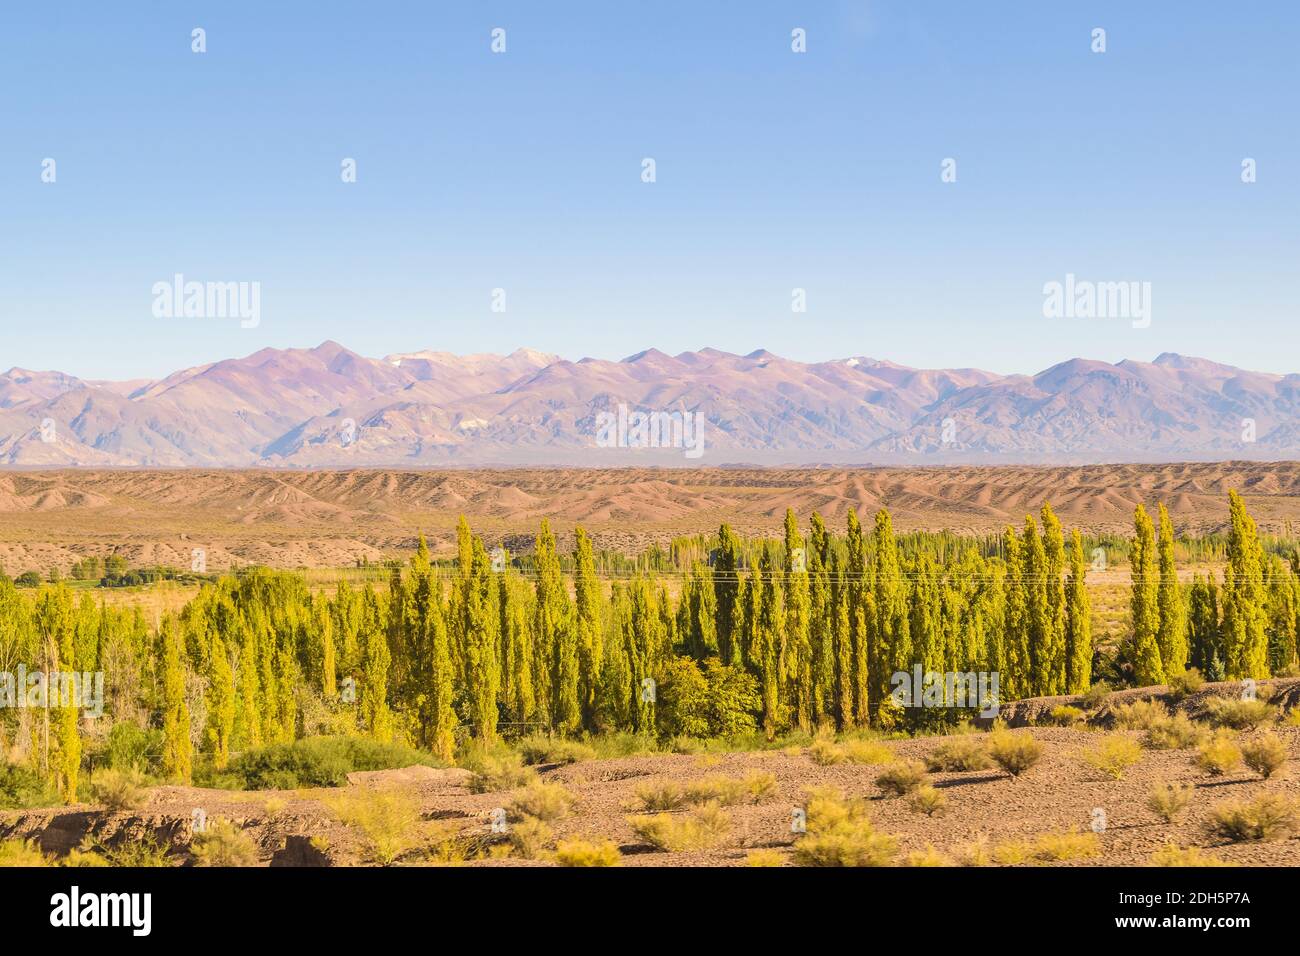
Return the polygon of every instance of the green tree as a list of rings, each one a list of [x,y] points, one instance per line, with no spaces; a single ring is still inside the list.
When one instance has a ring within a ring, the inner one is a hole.
[[[1077,529],[1071,533],[1070,571],[1066,589],[1065,665],[1066,669],[1064,692],[1068,694],[1081,694],[1086,692],[1091,684],[1092,641],[1091,632],[1091,608],[1086,583],[1087,568],[1081,535]]]
[[[789,687],[787,697],[793,709],[796,722],[801,729],[809,730],[813,723],[813,655],[810,631],[811,624],[810,587],[806,550],[792,509],[787,509],[785,520],[785,558],[784,563],[785,599],[785,613],[784,631],[787,656],[786,666]]]
[[[1185,611],[1181,586],[1178,581],[1174,550],[1174,538],[1171,519],[1165,506],[1162,502],[1159,506],[1159,539],[1158,543],[1159,583],[1158,604],[1160,621],[1158,639],[1163,667],[1167,677],[1179,674],[1186,670],[1188,654]]]
[[[1135,680],[1140,687],[1165,683],[1166,678],[1158,640],[1160,625],[1159,602],[1159,577],[1153,524],[1144,507],[1140,503],[1135,510],[1135,536],[1131,553],[1131,597],[1130,606],[1133,631],[1132,658]]]
[[[1222,601],[1222,627],[1225,649],[1226,679],[1263,678],[1268,676],[1267,642],[1265,633],[1266,597],[1263,576],[1263,556],[1254,520],[1249,514],[1241,497],[1234,490],[1229,492],[1231,529],[1229,535]]]
[[[170,778],[188,786],[192,773],[192,747],[189,709],[185,695],[185,671],[183,662],[182,641],[175,618],[169,615],[163,622],[161,638],[163,663],[163,716],[164,749],[162,763],[164,773]]]

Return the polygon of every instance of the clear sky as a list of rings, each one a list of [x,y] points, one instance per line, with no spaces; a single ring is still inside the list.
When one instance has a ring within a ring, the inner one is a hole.
[[[430,348],[460,352],[535,349],[616,359],[652,345],[670,353],[711,346],[744,353],[760,347],[805,361],[861,354],[926,367],[975,365],[1001,372],[1033,372],[1075,355],[1114,361],[1176,351],[1268,371],[1300,371],[1296,289],[1300,244],[1300,4],[1236,2],[674,2],[335,2],[57,2],[3,4],[0,22],[0,367],[53,368],[88,377],[134,378],[258,350],[336,340],[368,356]],[[190,279],[261,283],[261,322],[253,329],[228,319],[155,319],[151,287],[178,272]],[[1066,277],[1151,282],[1151,327],[1120,320],[1043,318],[1043,284]],[[791,313],[793,288],[806,288],[807,313]],[[191,52],[192,28],[206,29],[207,53]],[[791,52],[791,30],[806,29],[807,53]],[[341,182],[343,158],[357,160],[357,183]],[[957,182],[941,183],[941,161],[956,159]],[[1256,160],[1258,182],[1241,183],[1244,157]],[[1106,29],[1106,53],[1091,52],[1093,28]],[[642,183],[642,158],[656,160],[656,182]],[[491,52],[491,30],[505,29],[506,52]],[[491,311],[492,289],[506,289],[506,312]],[[56,182],[41,182],[43,159],[55,159]]]

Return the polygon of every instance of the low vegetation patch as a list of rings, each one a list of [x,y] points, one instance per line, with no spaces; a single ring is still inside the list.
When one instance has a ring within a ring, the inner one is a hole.
[[[1212,808],[1208,827],[1214,835],[1233,842],[1250,841],[1269,841],[1291,837],[1300,827],[1300,805],[1293,799],[1277,793],[1264,793],[1249,801],[1225,801]]]
[[[1042,745],[1027,732],[1013,732],[1002,729],[993,731],[989,736],[989,755],[998,766],[1013,777],[1017,778],[1037,764],[1043,755]]]
[[[1142,750],[1137,741],[1122,734],[1110,734],[1082,752],[1081,758],[1088,766],[1113,779],[1122,779],[1127,769],[1141,760]]]
[[[925,759],[927,769],[933,772],[963,772],[985,770],[992,768],[995,764],[989,755],[986,742],[979,736],[973,734],[950,738],[937,745]]]
[[[149,800],[145,775],[132,767],[124,770],[104,768],[95,771],[91,776],[90,787],[93,799],[113,811],[130,811],[139,809]]]
[[[898,797],[912,794],[926,782],[927,776],[924,763],[915,760],[897,761],[887,767],[876,777],[875,784],[888,796]]]
[[[1272,705],[1263,700],[1256,699],[1252,700],[1223,698],[1213,698],[1207,706],[1207,716],[1215,726],[1243,730],[1253,729],[1273,720],[1276,712]]]
[[[1080,708],[1068,705],[1059,705],[1052,708],[1048,713],[1046,722],[1053,725],[1062,726],[1073,726],[1084,720],[1086,716],[1085,711]]]
[[[418,806],[411,796],[395,789],[345,791],[325,801],[341,822],[356,829],[364,839],[373,860],[382,865],[389,865],[419,843],[421,817]]]
[[[1154,698],[1115,706],[1112,711],[1117,728],[1128,730],[1146,730],[1159,721],[1168,719],[1170,713],[1166,705]]]
[[[720,805],[715,802],[705,804],[686,814],[661,813],[650,816],[635,816],[627,818],[629,824],[640,839],[660,850],[671,852],[678,852],[709,849],[721,843],[729,834],[731,827],[731,820]]]
[[[1196,847],[1180,848],[1172,843],[1168,843],[1152,855],[1150,862],[1152,866],[1161,867],[1230,867],[1235,865]]]
[[[552,823],[568,815],[576,801],[576,797],[560,783],[533,782],[518,792],[510,803],[510,814],[515,820],[531,817],[547,823]]]
[[[555,862],[562,867],[616,867],[621,865],[621,855],[617,847],[612,841],[606,840],[598,843],[580,839],[573,839],[558,842],[554,856]]]
[[[249,835],[229,821],[221,818],[208,821],[203,832],[195,834],[189,848],[196,865],[211,867],[254,867],[258,861],[258,847]]]
[[[432,755],[396,744],[385,744],[371,738],[356,736],[319,736],[247,750],[232,760],[221,779],[210,781],[218,785],[229,784],[245,789],[253,790],[343,786],[350,772],[396,769],[415,765],[442,766]]]
[[[1173,823],[1190,802],[1194,789],[1191,785],[1168,783],[1155,786],[1150,792],[1147,803],[1148,808],[1166,823]]]
[[[1288,749],[1280,737],[1272,732],[1265,732],[1254,737],[1241,748],[1244,762],[1250,769],[1266,779],[1271,778],[1282,768],[1289,756]]]
[[[529,765],[554,764],[570,764],[596,758],[596,751],[589,745],[578,741],[541,735],[531,735],[520,739],[516,745],[523,763]]]
[[[798,865],[812,867],[847,867],[886,866],[893,862],[898,850],[895,837],[876,832],[870,821],[865,804],[859,800],[845,800],[839,792],[832,789],[815,789],[810,792],[806,807],[806,832],[794,845],[794,860]]]
[[[1153,721],[1146,730],[1145,745],[1154,750],[1168,750],[1185,749],[1199,745],[1205,741],[1208,735],[1204,726],[1193,721],[1185,714],[1179,712],[1169,717]]]
[[[1243,756],[1231,731],[1220,729],[1198,748],[1194,761],[1196,766],[1211,776],[1223,776],[1233,772],[1240,766]]]
[[[913,811],[931,817],[941,814],[945,811],[947,804],[947,798],[941,791],[928,784],[923,784],[914,790],[909,797],[909,805]]]

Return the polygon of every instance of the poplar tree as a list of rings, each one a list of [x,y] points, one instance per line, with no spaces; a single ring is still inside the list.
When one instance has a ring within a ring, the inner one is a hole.
[[[1004,532],[1002,542],[1005,570],[1004,584],[1005,594],[1005,627],[1004,656],[1007,672],[1000,681],[1000,688],[1007,699],[1017,699],[1033,695],[1027,620],[1028,615],[1024,557],[1020,539],[1012,526],[1008,525]]]
[[[587,532],[580,526],[575,529],[576,544],[575,557],[575,595],[579,652],[579,687],[584,724],[590,727],[594,719],[600,672],[602,667],[604,634],[601,609],[602,595],[600,582],[596,574],[592,544]],[[711,631],[715,622],[710,619],[708,623]]]
[[[815,723],[834,716],[835,684],[835,647],[833,634],[835,609],[833,604],[829,564],[829,536],[821,516],[815,512],[811,516],[810,538],[806,556],[809,580],[809,635],[812,660],[812,681],[813,689],[812,712]]]
[[[534,639],[549,657],[551,671],[550,685],[552,694],[551,717],[554,728],[563,733],[570,733],[579,727],[581,720],[578,635],[562,575],[554,538],[548,520],[542,519],[540,532],[535,540],[536,600],[534,611]]]
[[[1158,541],[1159,585],[1158,602],[1160,623],[1158,637],[1162,663],[1167,678],[1181,673],[1186,669],[1188,654],[1185,611],[1182,592],[1177,576],[1174,551],[1174,538],[1171,520],[1165,505],[1159,503],[1159,537]]]
[[[810,632],[811,621],[810,586],[806,551],[793,509],[787,509],[785,520],[785,556],[784,565],[786,617],[784,627],[787,658],[786,666],[790,689],[788,696],[798,726],[805,731],[812,727],[814,706],[813,697],[813,656]],[[796,564],[796,554],[800,559]]]
[[[491,562],[481,539],[474,536],[471,546],[471,555],[467,572],[460,581],[462,618],[461,629],[465,643],[465,667],[469,722],[477,738],[484,743],[491,743],[497,738],[498,698],[500,687],[499,620]]]
[[[164,621],[161,638],[163,657],[163,752],[162,767],[167,777],[186,785],[190,783],[192,772],[192,744],[190,734],[190,713],[185,697],[185,672],[183,662],[182,640],[174,618],[169,615]]]
[[[363,726],[368,734],[383,743],[391,742],[393,735],[393,719],[388,702],[390,654],[387,636],[380,620],[377,596],[368,584],[362,598],[365,609],[362,634],[363,650],[361,689],[359,704]]]
[[[759,591],[758,612],[751,645],[751,660],[758,674],[763,705],[763,725],[768,738],[772,738],[785,719],[781,690],[785,676],[783,672],[783,634],[785,619],[783,592],[771,546],[764,545],[761,552],[756,585]]]
[[[206,734],[214,766],[218,771],[226,768],[229,759],[230,743],[234,727],[236,705],[234,679],[226,646],[219,636],[212,634],[207,677],[207,721]]]
[[[1047,560],[1045,550],[1033,517],[1026,515],[1022,539],[1024,568],[1023,573],[1023,584],[1025,596],[1025,625],[1030,669],[1028,691],[1029,696],[1047,695],[1050,684],[1050,632],[1047,599]]]
[[[1291,672],[1296,663],[1297,651],[1297,622],[1298,606],[1297,582],[1289,567],[1280,557],[1274,556],[1270,561],[1268,579],[1268,659],[1270,671],[1274,675]]]
[[[833,640],[835,651],[836,692],[835,697],[835,711],[841,731],[852,728],[855,723],[852,634],[849,607],[849,590],[838,555],[832,553],[833,602],[834,612]]]
[[[1090,601],[1086,585],[1087,568],[1080,532],[1076,529],[1072,532],[1070,556],[1070,572],[1066,589],[1065,665],[1066,669],[1064,693],[1069,694],[1081,694],[1086,692],[1091,684],[1091,672],[1092,650]]]
[[[1066,635],[1067,613],[1063,576],[1065,561],[1064,538],[1060,523],[1049,504],[1044,503],[1041,510],[1042,530],[1045,563],[1044,568],[1045,625],[1044,636],[1044,671],[1045,683],[1042,692],[1047,695],[1058,695],[1065,692],[1066,680]]]
[[[1135,680],[1140,687],[1165,683],[1166,678],[1158,640],[1160,622],[1159,611],[1159,577],[1153,524],[1144,507],[1140,503],[1135,510],[1135,535],[1131,555],[1131,614],[1133,630],[1132,654]]]
[[[873,600],[875,640],[869,654],[874,677],[871,683],[872,696],[878,707],[889,695],[891,678],[894,673],[908,671],[912,662],[912,648],[907,601],[907,590],[902,579],[899,553],[888,510],[882,509],[875,515]]]
[[[740,558],[740,542],[728,524],[724,523],[719,528],[719,545],[715,553],[713,568],[713,579],[715,595],[716,621],[715,631],[722,662],[727,665],[739,663],[741,658],[735,645],[734,630],[742,615],[737,608],[740,586],[739,570]]]
[[[1229,494],[1231,528],[1229,538],[1222,599],[1222,628],[1225,648],[1227,680],[1268,677],[1267,642],[1265,633],[1266,597],[1263,579],[1263,558],[1255,523],[1237,492],[1233,489]]]
[[[1189,591],[1188,635],[1189,643],[1189,661],[1209,680],[1216,681],[1224,679],[1224,655],[1219,615],[1218,587],[1213,577],[1196,575]]]

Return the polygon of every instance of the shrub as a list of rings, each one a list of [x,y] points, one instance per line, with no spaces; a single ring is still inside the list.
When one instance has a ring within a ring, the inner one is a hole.
[[[818,735],[808,749],[808,756],[819,766],[827,766],[837,764],[843,761],[846,755],[830,736],[824,735]]]
[[[1181,712],[1170,717],[1153,722],[1147,730],[1146,745],[1157,750],[1185,749],[1203,743],[1207,735],[1205,728],[1192,720]]]
[[[976,838],[964,844],[959,845],[953,849],[953,854],[957,864],[962,866],[979,867],[991,865],[994,861],[987,834],[978,834]]]
[[[59,804],[61,800],[57,792],[44,777],[32,769],[22,765],[5,763],[0,759],[0,809],[24,809]]]
[[[839,793],[831,789],[811,790],[806,807],[807,833],[795,843],[794,858],[797,865],[814,867],[852,867],[889,865],[897,853],[897,841],[891,836],[875,832],[867,814],[865,806],[861,801],[845,801]]]
[[[616,867],[621,865],[621,856],[617,847],[612,841],[606,840],[598,844],[579,839],[558,842],[555,854],[555,861],[561,867]]]
[[[99,843],[90,837],[85,838],[80,848],[82,852],[102,856],[109,867],[128,868],[161,868],[173,866],[173,860],[169,855],[169,848],[151,836],[147,836],[141,839],[122,840],[112,847]]]
[[[560,783],[551,783],[533,782],[517,793],[510,805],[511,816],[516,819],[527,816],[549,823],[567,816],[577,798]]]
[[[149,774],[161,774],[160,754],[164,751],[164,734],[162,730],[142,728],[129,720],[113,724],[109,731],[106,743],[106,758],[110,768],[121,771],[136,769]]]
[[[1203,686],[1205,682],[1198,668],[1192,667],[1179,674],[1169,676],[1167,680],[1167,687],[1175,700],[1180,700],[1191,694],[1198,692]]]
[[[149,795],[145,787],[146,782],[143,774],[133,767],[123,770],[108,768],[97,770],[91,775],[90,788],[94,799],[112,811],[126,811],[138,809],[148,801]]]
[[[688,783],[683,790],[684,803],[697,805],[713,801],[725,806],[760,802],[774,792],[776,787],[776,776],[766,771],[754,771],[741,778],[718,776],[706,777]]]
[[[718,803],[707,803],[688,814],[678,815],[663,813],[647,816],[627,818],[629,824],[640,839],[660,850],[675,852],[708,849],[720,843],[730,831],[730,819]]]
[[[865,765],[877,765],[890,763],[896,759],[893,751],[883,743],[873,740],[851,739],[843,742],[840,746],[841,751],[845,759],[851,763]]]
[[[1294,706],[1287,711],[1283,718],[1283,723],[1289,726],[1300,726],[1300,706]]]
[[[1037,861],[1058,861],[1094,857],[1100,854],[1100,841],[1098,835],[1093,832],[1066,831],[1057,833],[1048,833],[1040,835],[1034,844],[1033,855]]]
[[[530,816],[511,826],[509,833],[509,842],[515,854],[525,859],[538,859],[552,839],[553,833],[548,823],[536,817]]]
[[[1134,740],[1120,734],[1113,734],[1105,737],[1092,747],[1084,750],[1081,756],[1084,762],[1105,775],[1117,780],[1122,778],[1127,768],[1141,760],[1141,746]]]
[[[908,867],[944,867],[953,865],[953,861],[929,844],[924,851],[912,851],[904,858],[901,865]]]
[[[1241,764],[1242,754],[1230,731],[1221,729],[1199,747],[1194,760],[1195,765],[1211,776],[1221,776],[1232,772]]]
[[[749,867],[783,867],[787,861],[785,855],[776,850],[768,849],[759,849],[748,852],[744,864]]]
[[[1300,809],[1295,800],[1278,793],[1264,793],[1249,802],[1235,801],[1226,801],[1212,808],[1209,824],[1210,831],[1215,835],[1234,842],[1245,841],[1266,841],[1287,838],[1300,829]]]
[[[1265,732],[1252,739],[1241,748],[1244,761],[1248,767],[1265,779],[1272,777],[1283,765],[1289,756],[1285,743],[1273,732]]]
[[[915,789],[909,798],[909,804],[912,810],[930,817],[940,814],[946,809],[947,801],[946,796],[936,788],[928,784],[923,784]]]
[[[520,755],[511,750],[477,752],[468,758],[467,769],[471,769],[474,775],[469,779],[468,788],[474,793],[485,793],[514,789],[526,786],[536,780],[536,773],[532,768],[523,766]]]
[[[1214,725],[1240,730],[1253,729],[1273,719],[1276,709],[1264,700],[1249,700],[1222,698],[1213,698],[1207,706],[1207,714]]]
[[[0,867],[20,867],[27,868],[52,866],[51,861],[41,851],[35,840],[8,839],[0,842]]]
[[[253,839],[232,823],[224,819],[210,820],[203,833],[195,834],[189,848],[197,866],[222,867],[254,867],[258,861],[258,849]]]
[[[946,740],[938,745],[925,759],[927,769],[933,772],[959,772],[985,770],[991,768],[994,764],[988,753],[985,741],[976,735],[967,735]]]
[[[1147,730],[1155,723],[1167,719],[1170,715],[1168,708],[1162,702],[1152,699],[1136,701],[1130,704],[1117,705],[1112,709],[1117,727],[1128,730]]]
[[[640,801],[641,809],[647,812],[659,812],[679,809],[685,805],[686,798],[681,786],[670,780],[659,782],[650,781],[638,785],[635,791],[636,798]]]
[[[431,755],[396,744],[385,744],[368,737],[338,736],[320,736],[246,750],[231,761],[227,772],[247,789],[296,789],[308,787],[337,787],[346,783],[347,774],[356,771],[372,771],[400,768],[414,765],[441,766],[440,762]]]
[[[994,847],[991,853],[992,858],[995,863],[1006,866],[1023,864],[1031,861],[1034,857],[1034,846],[1027,841],[1018,839],[1004,842]]]
[[[1112,690],[1108,683],[1104,681],[1099,681],[1090,687],[1084,694],[1079,697],[1079,702],[1085,710],[1094,711],[1104,705]]]
[[[1236,865],[1195,847],[1181,849],[1171,843],[1167,843],[1164,847],[1153,854],[1150,861],[1152,866],[1163,867],[1230,867]]]
[[[78,848],[72,848],[60,861],[60,865],[67,868],[105,868],[110,866],[109,861],[99,853]]]
[[[389,865],[404,853],[416,845],[419,837],[420,811],[414,799],[405,793],[392,789],[370,791],[364,790],[346,792],[325,801],[343,823],[359,830],[367,843],[372,856],[380,865]]]
[[[531,735],[520,740],[516,745],[523,763],[528,765],[549,764],[570,764],[595,758],[595,751],[592,747],[582,742],[541,735]]]
[[[1147,806],[1166,823],[1171,823],[1178,817],[1188,804],[1194,791],[1193,786],[1178,784],[1163,784],[1153,787],[1148,797]]]
[[[1042,746],[1027,732],[1015,733],[1005,730],[996,730],[989,735],[989,755],[1005,772],[1017,778],[1036,764],[1042,757]]]
[[[1077,707],[1066,705],[1059,705],[1052,708],[1047,717],[1049,723],[1060,726],[1071,726],[1083,720],[1086,716],[1084,711]]]
[[[926,772],[924,764],[915,760],[905,760],[891,764],[876,777],[876,784],[885,794],[896,797],[910,794],[917,790],[926,780]]]

